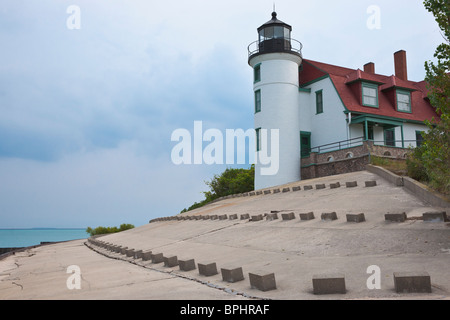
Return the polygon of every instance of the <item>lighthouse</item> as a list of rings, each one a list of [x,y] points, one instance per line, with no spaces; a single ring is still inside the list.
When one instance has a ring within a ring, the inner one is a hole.
[[[255,180],[255,190],[281,185],[296,181],[301,180],[300,172],[301,162],[300,132],[299,81],[299,68],[302,62],[302,44],[298,41],[291,38],[292,27],[277,19],[277,12],[272,12],[272,19],[258,28],[258,40],[250,44],[248,48],[248,63],[253,69],[254,113],[254,123],[256,135]],[[264,170],[267,165],[264,160],[268,156],[279,161],[277,170]]]

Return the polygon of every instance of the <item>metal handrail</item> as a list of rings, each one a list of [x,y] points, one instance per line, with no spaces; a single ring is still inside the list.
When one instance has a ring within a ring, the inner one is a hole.
[[[336,142],[319,146],[311,148],[311,152],[316,149],[318,150],[313,152],[315,152],[319,153],[328,150],[332,149],[335,150],[341,150],[344,146],[344,148],[348,148],[353,146],[357,146],[356,143],[361,143],[357,145],[361,145],[364,140],[364,137],[357,137],[359,138],[355,138]]]
[[[417,140],[389,140],[389,142],[391,142],[395,144],[395,146],[389,145],[387,145],[385,140],[371,140],[374,144],[376,146],[382,146],[399,148],[403,148],[403,147],[396,147],[397,143],[402,143],[405,145],[408,143],[416,143],[416,146],[419,141]],[[405,146],[404,149],[409,149],[406,147]],[[380,143],[382,144],[379,144]]]
[[[288,51],[294,52],[302,56],[302,55],[301,51],[303,47],[302,43],[297,40],[293,39],[289,39],[291,46]],[[250,57],[254,55],[259,53],[260,49],[259,45],[261,41],[257,40],[253,42],[248,46],[248,56]],[[253,46],[255,48],[250,48]]]

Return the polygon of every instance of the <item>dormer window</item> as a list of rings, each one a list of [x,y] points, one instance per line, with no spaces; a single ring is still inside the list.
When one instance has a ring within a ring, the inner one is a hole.
[[[364,83],[363,81],[362,86],[362,105],[365,106],[378,108],[379,104],[378,103],[378,85],[369,83]]]
[[[407,91],[400,90],[396,90],[396,101],[397,111],[410,113],[412,112],[411,105],[411,93]]]

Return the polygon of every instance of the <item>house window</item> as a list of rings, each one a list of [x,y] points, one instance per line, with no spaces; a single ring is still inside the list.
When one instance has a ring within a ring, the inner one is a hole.
[[[375,107],[378,108],[378,86],[373,84],[362,83],[362,102],[363,106]]]
[[[416,131],[416,146],[419,147],[423,144],[423,140],[424,140],[422,135],[423,131]]]
[[[319,114],[323,113],[323,91],[321,90],[316,92],[316,114]]]
[[[385,145],[387,146],[391,146],[395,147],[396,146],[395,139],[395,128],[391,128],[393,129],[387,129],[384,131],[385,141]]]
[[[397,95],[396,93],[397,99],[397,111],[410,113],[411,111],[411,96],[410,92],[403,91],[397,90]]]
[[[261,149],[261,128],[258,128],[255,130],[256,134],[256,151],[260,151]]]
[[[259,64],[254,67],[254,83],[261,81],[261,64]]]
[[[255,90],[255,113],[261,112],[261,90],[257,90],[256,92]]]

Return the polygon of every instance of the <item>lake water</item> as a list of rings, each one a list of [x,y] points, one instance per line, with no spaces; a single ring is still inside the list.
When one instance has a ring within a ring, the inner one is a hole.
[[[38,245],[42,242],[52,242],[72,240],[89,238],[91,236],[83,229],[50,229],[40,228],[38,229],[0,229],[0,248],[25,247],[36,245]]]

